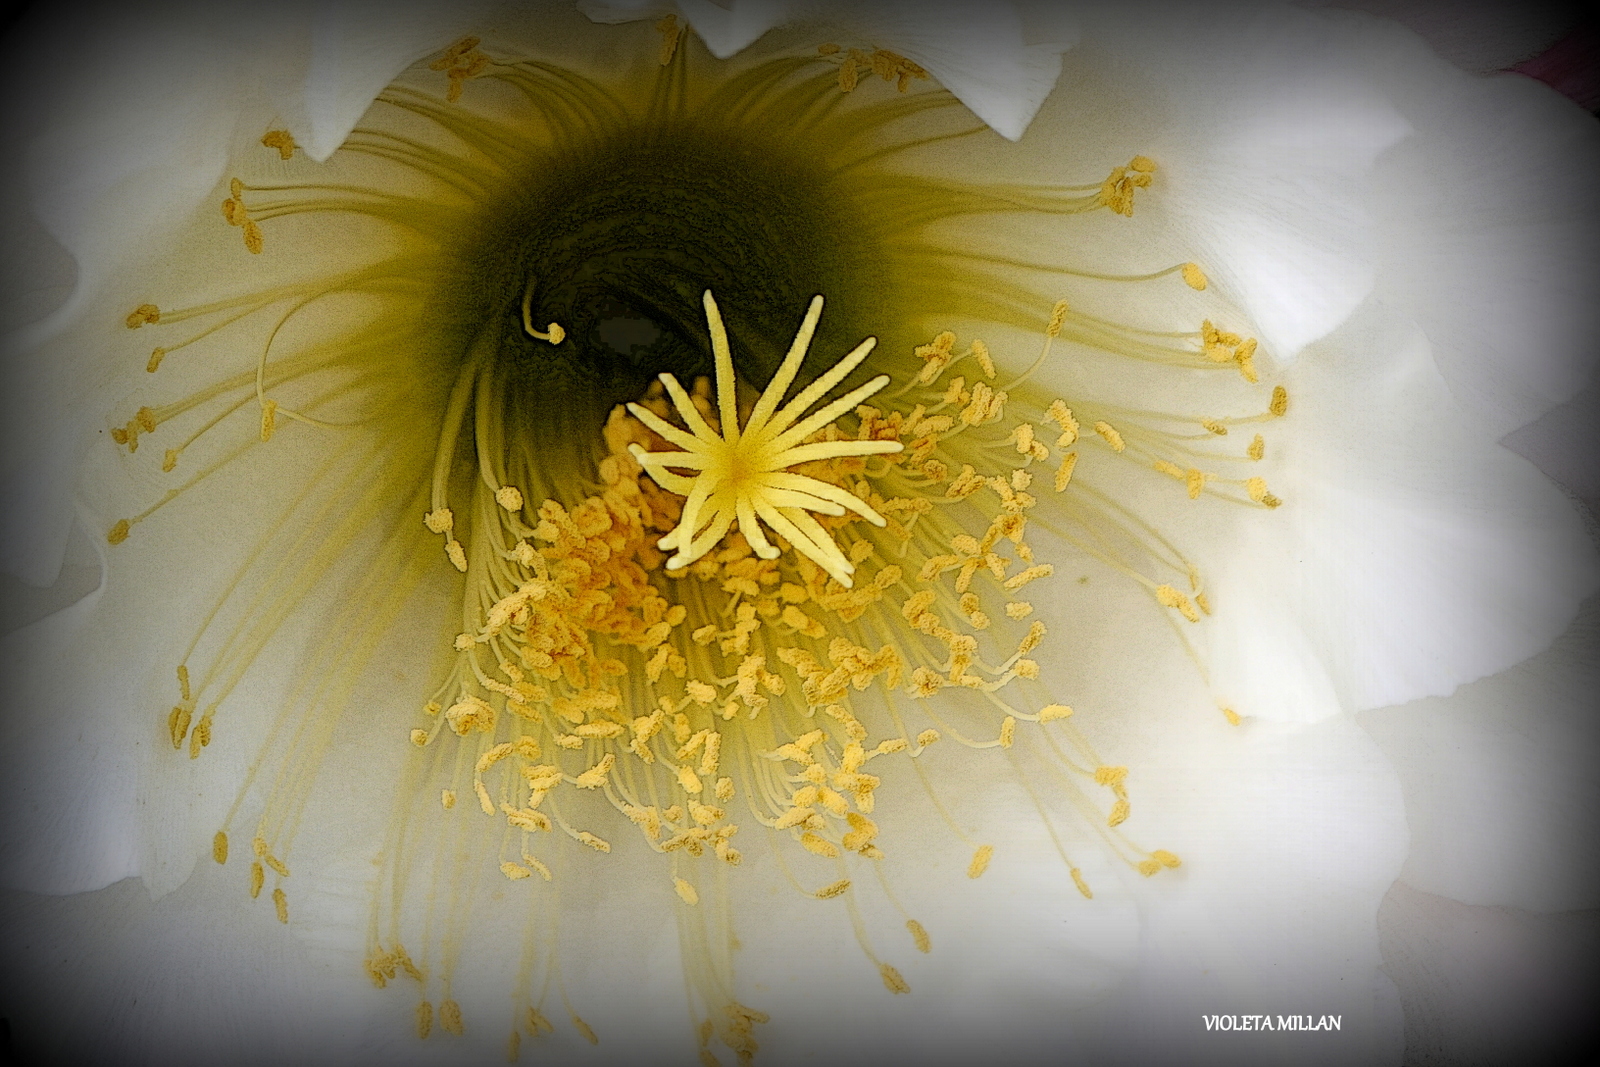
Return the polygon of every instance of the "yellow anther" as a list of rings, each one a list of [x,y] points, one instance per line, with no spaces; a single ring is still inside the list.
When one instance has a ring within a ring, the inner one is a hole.
[[[921,923],[914,919],[907,919],[906,926],[912,937],[917,950],[925,954],[931,952],[931,940],[926,930]]]
[[[192,699],[190,676],[186,665],[180,664],[176,669],[176,673],[181,699],[187,703]]]
[[[1031,603],[1016,601],[1006,603],[1005,612],[1008,617],[1014,620],[1020,620],[1032,614],[1034,609]]]
[[[989,866],[994,850],[992,845],[985,844],[979,847],[975,852],[966,871],[968,879],[976,879],[982,876]]]
[[[1069,706],[1058,704],[1050,704],[1040,710],[1038,714],[1038,720],[1041,724],[1066,718],[1073,714],[1073,709]]]
[[[441,791],[441,805],[443,809],[448,810],[453,809],[457,798],[456,794],[453,790],[445,789]]]
[[[1151,859],[1147,859],[1137,863],[1136,868],[1140,874],[1146,877],[1150,877],[1157,873],[1161,870],[1162,866],[1158,861]]]
[[[598,1045],[599,1039],[595,1032],[585,1021],[575,1014],[572,1014],[571,1019],[574,1026],[585,1039],[592,1045]]]
[[[698,905],[699,897],[696,888],[683,879],[674,877],[674,887],[677,894],[686,905],[693,906]]]
[[[417,1006],[415,1014],[416,1026],[416,1032],[419,1039],[425,1039],[430,1035],[433,1021],[433,1007],[428,1001],[420,1001]]]
[[[683,31],[674,14],[669,13],[655,23],[655,30],[662,35],[658,56],[659,65],[664,67],[669,65],[676,51]]]
[[[250,868],[249,894],[253,900],[258,897],[264,884],[265,871],[261,863],[253,861]]]
[[[1190,622],[1198,622],[1199,616],[1193,604],[1188,597],[1170,585],[1163,584],[1157,587],[1155,591],[1158,602],[1164,606],[1176,609]]]
[[[1125,799],[1118,799],[1113,805],[1107,820],[1107,826],[1116,827],[1126,820],[1130,812],[1130,803]]]
[[[429,738],[428,732],[421,729],[411,729],[409,736],[411,742],[417,747],[425,747],[428,742]]]
[[[522,493],[514,486],[503,486],[495,492],[495,498],[498,504],[509,513],[516,513],[521,511],[524,502]]]
[[[1045,331],[1047,337],[1051,339],[1058,337],[1064,325],[1065,319],[1069,311],[1069,304],[1067,300],[1063,299],[1057,301],[1053,306]]]
[[[288,920],[288,909],[286,892],[280,887],[274,889],[272,896],[277,918],[280,923],[287,924]]]
[[[880,975],[885,986],[892,994],[909,994],[910,988],[898,970],[886,963],[880,963]]]
[[[1203,291],[1207,288],[1208,280],[1203,271],[1193,262],[1183,264],[1181,273],[1183,281],[1192,289],[1198,291]]]
[[[157,347],[153,349],[147,362],[146,369],[147,373],[155,373],[159,368],[167,353],[167,349],[162,347]]]
[[[940,740],[941,735],[936,729],[928,729],[921,732],[917,735],[916,742],[919,748],[926,747]]]
[[[1181,859],[1171,852],[1164,850],[1156,850],[1150,853],[1150,858],[1154,860],[1164,867],[1171,868],[1178,868],[1181,864]]]
[[[1283,386],[1274,386],[1269,407],[1270,413],[1276,417],[1282,417],[1287,413],[1289,400],[1287,392]]]
[[[1206,482],[1209,477],[1207,473],[1195,468],[1190,468],[1183,473],[1189,499],[1198,499],[1203,491]]]
[[[609,843],[591,833],[581,831],[576,835],[579,842],[601,853],[608,853],[612,850]]]
[[[528,1007],[525,1014],[525,1025],[530,1036],[537,1036],[542,1033],[554,1033],[554,1026],[544,1015],[535,1008]]]
[[[219,865],[226,865],[229,853],[229,842],[227,834],[223,831],[217,831],[213,838],[212,855],[215,862]]]
[[[1069,871],[1076,887],[1082,896],[1087,899],[1093,899],[1093,894],[1089,886],[1078,868],[1074,867]]]
[[[1233,709],[1229,707],[1222,707],[1221,710],[1224,716],[1230,725],[1237,726],[1242,722],[1242,717]]]
[[[290,159],[297,145],[289,131],[285,129],[274,129],[267,132],[260,140],[262,146],[278,151],[281,160],[286,161]]]
[[[500,869],[506,878],[515,881],[531,877],[532,873],[528,868],[514,862],[508,861],[500,863]]]
[[[817,855],[827,858],[836,858],[840,853],[839,847],[812,832],[808,831],[801,835],[800,842],[807,850]]]
[[[1112,449],[1119,453],[1125,450],[1126,445],[1120,433],[1108,423],[1104,421],[1097,421],[1093,427],[1094,431],[1105,440]]]
[[[1096,784],[1118,788],[1125,782],[1128,772],[1128,767],[1117,765],[1101,765],[1094,770],[1094,779]]]
[[[603,787],[606,783],[608,774],[616,762],[616,754],[607,752],[598,763],[577,777],[574,784],[581,789],[594,789]]]
[[[1251,460],[1258,461],[1262,459],[1264,455],[1265,442],[1262,435],[1256,434],[1253,439],[1247,450],[1247,455]]]
[[[136,329],[146,325],[154,325],[160,322],[161,312],[157,305],[147,303],[140,305],[125,318],[125,325],[130,329]]]
[[[467,561],[464,548],[458,540],[450,539],[445,546],[447,556],[454,567],[464,574],[467,570]]]
[[[129,535],[131,527],[129,520],[123,519],[113,524],[107,534],[107,543],[114,545],[123,543]]]
[[[262,442],[270,441],[276,429],[276,416],[278,405],[276,401],[270,398],[263,401],[261,405],[260,426],[260,438]]]
[[[175,469],[179,455],[179,449],[167,449],[164,454],[163,461],[161,466],[162,472],[170,472]]]
[[[1011,716],[1007,716],[1003,719],[999,735],[999,742],[1002,748],[1010,748],[1014,742],[1016,723],[1016,719]]]
[[[842,879],[817,890],[813,895],[818,899],[829,899],[845,894],[850,888],[852,882],[848,879]]]
[[[971,353],[988,379],[994,379],[997,372],[993,359],[986,344],[980,340],[974,339],[971,343]]]
[[[424,525],[432,532],[438,534],[448,534],[454,529],[453,512],[447,507],[428,512],[424,517]]]
[[[1134,157],[1126,167],[1115,167],[1102,184],[1096,199],[1097,203],[1120,215],[1131,217],[1133,213],[1134,196],[1136,189],[1150,186],[1154,167],[1153,162],[1143,155]]]
[[[495,815],[495,807],[484,784],[480,781],[474,781],[475,793],[479,802],[481,810],[487,815]]]
[[[454,1036],[461,1036],[464,1031],[464,1024],[460,1007],[458,1003],[452,999],[447,999],[440,1002],[438,1013],[440,1024],[443,1029]]]

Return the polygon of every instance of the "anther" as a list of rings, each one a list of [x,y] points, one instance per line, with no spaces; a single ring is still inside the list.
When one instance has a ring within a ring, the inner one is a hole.
[[[297,145],[289,131],[285,129],[269,130],[259,141],[264,147],[278,151],[281,160],[286,161],[290,159]]]

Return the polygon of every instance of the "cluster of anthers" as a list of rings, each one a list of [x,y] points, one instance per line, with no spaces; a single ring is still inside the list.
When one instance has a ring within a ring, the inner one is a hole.
[[[728,342],[712,295],[704,299],[715,361],[716,399],[704,378],[688,391],[668,374],[643,400],[614,411],[604,431],[603,491],[570,508],[548,499],[533,508],[514,485],[495,489],[497,523],[473,531],[474,561],[454,536],[452,511],[438,506],[425,517],[458,568],[494,588],[478,629],[457,636],[458,665],[411,739],[426,748],[446,732],[476,744],[470,786],[483,813],[503,819],[519,840],[500,868],[509,880],[554,877],[537,842],[554,831],[604,853],[612,844],[578,823],[574,807],[585,791],[602,794],[641,830],[652,850],[673,856],[671,885],[685,907],[699,906],[705,886],[692,857],[707,855],[738,864],[736,798],[759,825],[788,833],[804,852],[839,866],[850,853],[870,860],[884,856],[873,814],[880,777],[869,772],[874,759],[917,756],[946,735],[973,749],[1011,748],[1025,722],[1042,726],[1071,716],[1066,704],[1009,700],[1011,683],[1040,679],[1035,653],[1048,634],[1026,592],[1055,568],[1036,559],[1026,535],[1040,466],[1068,516],[1093,530],[1127,521],[1095,488],[1072,493],[1082,424],[1109,455],[1147,456],[1158,471],[1177,467],[1158,450],[1189,447],[1191,436],[1116,418],[1116,411],[1055,401],[997,438],[1012,400],[981,340],[960,354],[949,332],[916,349],[923,365],[905,388],[927,394],[908,410],[887,411],[864,403],[889,383],[881,375],[807,415],[872,349],[869,339],[783,406],[823,308],[815,298],[779,371],[754,403],[739,404]],[[1075,730],[1039,738],[1073,780],[1108,791],[1102,835],[1142,875],[1179,864],[1170,852],[1137,848],[1115,830],[1130,814],[1126,767],[1107,765]],[[1066,538],[1145,584],[1158,602],[1194,623],[1209,609],[1196,571],[1162,540],[1160,559],[1190,583],[1188,593],[1108,556],[1102,540]],[[1225,436],[1229,425],[1282,415],[1281,389],[1264,415],[1201,420],[1206,438]],[[878,739],[852,706],[871,690],[889,712]],[[853,882],[846,866],[810,894],[820,899],[847,896]],[[1243,480],[1190,475],[1180,467],[1191,498]],[[1014,464],[991,474],[962,458],[991,458],[1000,443]],[[866,948],[890,991],[909,989],[898,970]],[[1069,314],[1063,301],[1047,326],[1042,362]],[[969,876],[985,871],[994,850],[975,841]],[[954,689],[976,699],[937,706],[926,699]],[[928,930],[907,915],[914,946],[929,950]],[[1063,854],[1079,891],[1092,895],[1081,870]],[[722,1035],[737,1050],[754,1048],[744,1032]],[[974,380],[945,373],[965,362],[975,364]],[[890,644],[867,637],[899,632]]]

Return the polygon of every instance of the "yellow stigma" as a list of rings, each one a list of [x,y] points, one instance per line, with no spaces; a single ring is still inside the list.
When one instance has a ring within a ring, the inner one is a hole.
[[[709,424],[671,373],[659,376],[689,431],[677,428],[639,405],[629,403],[628,410],[645,425],[685,451],[652,454],[633,444],[629,451],[664,490],[686,497],[680,524],[659,541],[658,548],[678,550],[665,566],[676,571],[699,559],[722,540],[734,522],[759,558],[776,559],[781,554],[761,529],[762,522],[849,589],[855,567],[826,530],[808,512],[837,516],[849,509],[881,528],[886,520],[861,499],[839,487],[792,471],[801,464],[836,458],[900,452],[904,446],[898,441],[807,441],[888,384],[888,375],[881,375],[802,419],[804,413],[872,352],[877,339],[869,337],[778,411],[778,407],[805,357],[821,313],[823,297],[814,297],[784,361],[741,428],[738,423],[733,363],[724,324],[710,290],[703,297],[713,349],[720,430]],[[698,472],[691,476],[672,473],[668,467]]]

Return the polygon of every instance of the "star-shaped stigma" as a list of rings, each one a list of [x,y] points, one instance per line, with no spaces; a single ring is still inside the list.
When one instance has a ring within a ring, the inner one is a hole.
[[[655,453],[633,445],[629,450],[663,489],[686,497],[680,523],[657,543],[662,550],[677,549],[665,566],[676,571],[699,559],[722,540],[734,522],[759,557],[772,560],[781,554],[764,533],[758,519],[849,589],[854,566],[831,536],[809,512],[838,516],[850,510],[881,527],[886,520],[865,502],[840,487],[790,470],[801,464],[834,458],[900,452],[903,446],[898,441],[804,441],[886,386],[890,377],[882,374],[806,417],[805,412],[863,361],[876,345],[875,337],[865,340],[779,410],[779,404],[803,362],[823,307],[823,296],[814,297],[784,361],[752,409],[743,428],[738,424],[733,366],[726,331],[711,291],[703,297],[713,350],[720,432],[708,425],[678,381],[669,373],[659,375],[689,432],[672,425],[636,403],[626,406],[647,427],[685,451]],[[674,474],[669,468],[698,472],[692,475]]]

